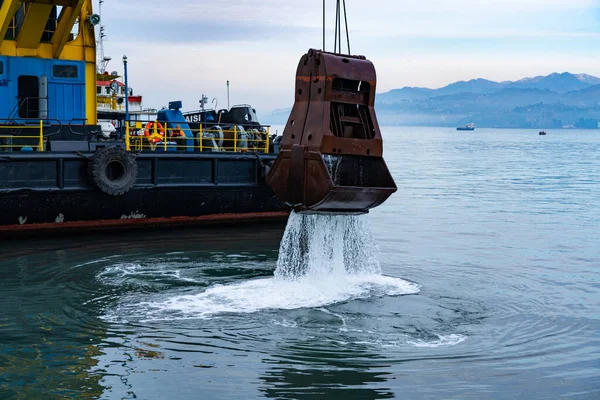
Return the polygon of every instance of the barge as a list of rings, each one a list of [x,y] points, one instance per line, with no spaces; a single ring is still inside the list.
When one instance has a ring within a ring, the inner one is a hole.
[[[0,2],[0,237],[53,231],[88,230],[151,226],[173,226],[208,223],[281,220],[287,218],[289,207],[279,200],[265,181],[267,165],[276,158],[267,129],[247,129],[234,123],[223,126],[213,123],[190,125],[181,111],[181,102],[170,102],[169,108],[156,112],[156,118],[146,121],[123,112],[99,111],[96,32],[99,16],[93,13],[91,0],[57,1],[27,1],[5,0]],[[100,126],[102,117],[117,121],[114,132],[108,132]]]
[[[95,27],[101,18],[92,12],[92,0],[0,0],[0,236],[9,237],[42,232],[107,229],[271,221],[286,219],[291,209],[298,213],[363,214],[382,203],[398,189],[383,158],[383,141],[375,113],[376,74],[373,64],[363,56],[345,55],[340,52],[310,49],[300,60],[296,74],[295,102],[282,136],[275,139],[267,127],[260,124],[252,107],[248,105],[235,106],[228,110],[204,110],[183,114],[181,101],[170,102],[168,107],[153,112],[135,111],[130,114],[126,61],[124,56],[124,87],[115,82],[107,83],[117,73],[98,74]],[[103,94],[102,107],[98,106],[98,92]],[[125,113],[115,109],[117,104],[125,106]],[[126,97],[119,103],[118,94]]]

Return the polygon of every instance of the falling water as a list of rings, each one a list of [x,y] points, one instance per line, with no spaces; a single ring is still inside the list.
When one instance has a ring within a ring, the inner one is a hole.
[[[270,309],[292,309],[323,306],[353,299],[418,293],[418,285],[399,278],[382,275],[377,256],[379,251],[364,216],[309,215],[291,213],[281,244],[274,277],[264,278],[210,287],[197,294],[178,295],[163,301],[141,304],[150,308],[146,314],[149,319],[165,319],[197,317],[209,317],[227,312],[246,313]],[[139,309],[140,303],[132,305]]]
[[[379,251],[364,216],[339,215],[301,214],[291,213],[285,232],[281,242],[275,275],[276,279],[288,281],[310,278],[318,278],[326,276],[338,276],[380,274],[381,270],[377,257]]]

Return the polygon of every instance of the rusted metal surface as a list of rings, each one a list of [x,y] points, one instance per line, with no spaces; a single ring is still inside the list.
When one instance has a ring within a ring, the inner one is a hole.
[[[80,234],[84,232],[94,232],[103,231],[143,229],[194,227],[234,224],[242,224],[284,221],[288,218],[290,212],[259,212],[245,213],[217,214],[193,217],[150,218],[130,219],[122,219],[53,223],[46,223],[0,226],[0,238],[9,239],[47,235],[51,233],[62,234]]]
[[[363,56],[349,56],[310,49],[301,59],[297,69],[295,103],[283,133],[280,152],[266,178],[267,183],[272,187],[278,198],[293,207],[296,212],[351,213],[363,213],[383,203],[397,188],[383,158],[383,142],[374,109],[376,82],[374,65]]]

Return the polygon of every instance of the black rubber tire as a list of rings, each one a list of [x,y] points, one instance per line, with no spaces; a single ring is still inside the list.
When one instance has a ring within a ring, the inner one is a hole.
[[[95,185],[103,192],[112,196],[119,196],[124,194],[131,190],[137,180],[138,174],[138,166],[136,161],[128,152],[121,148],[117,147],[105,147],[97,150],[88,162],[88,172],[90,181]]]

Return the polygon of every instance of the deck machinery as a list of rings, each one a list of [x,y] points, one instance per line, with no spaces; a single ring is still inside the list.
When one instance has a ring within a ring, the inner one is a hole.
[[[310,49],[300,60],[296,73],[295,103],[283,133],[280,152],[266,179],[278,197],[297,212],[354,214],[363,213],[383,203],[397,188],[383,158],[383,142],[374,109],[376,74],[373,64],[363,56],[350,56]]]

